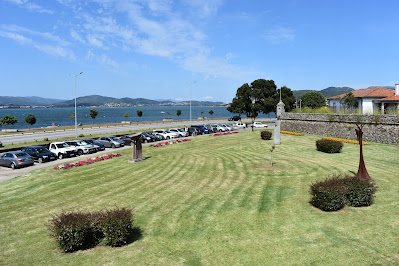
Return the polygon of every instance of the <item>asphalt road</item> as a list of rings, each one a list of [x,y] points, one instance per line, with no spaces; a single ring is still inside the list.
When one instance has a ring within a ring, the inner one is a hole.
[[[0,166],[0,183],[18,176],[29,176],[31,171],[50,166],[53,166],[66,163],[70,161],[74,161],[90,157],[95,157],[101,154],[105,154],[114,153],[121,149],[132,148],[129,146],[125,146],[125,147],[113,149],[108,147],[104,152],[93,154],[84,155],[76,157],[62,159],[44,163],[35,163],[33,166],[25,167],[13,170],[10,168]],[[79,130],[77,134],[85,134],[86,136],[92,134],[99,134],[112,133],[133,130],[146,130],[158,128],[169,128],[183,126],[186,124],[177,122],[168,123],[143,124],[112,127],[107,127]],[[75,130],[69,130],[67,131],[57,132],[57,131],[41,133],[27,134],[22,135],[18,134],[8,136],[7,139],[15,142],[16,143],[32,141],[36,139],[41,140],[46,137],[50,139],[75,136]],[[225,119],[218,121],[212,121],[212,123],[227,123]],[[273,128],[275,124],[267,122],[268,128]],[[4,138],[0,140],[5,144],[7,143],[2,141]],[[257,119],[258,121],[262,121],[261,119]],[[146,146],[150,144],[142,144]]]

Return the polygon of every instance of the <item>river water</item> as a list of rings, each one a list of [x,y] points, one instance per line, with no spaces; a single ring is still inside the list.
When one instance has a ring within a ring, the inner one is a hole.
[[[168,117],[168,112],[170,113],[169,118],[178,120],[176,113],[179,108],[182,113],[179,119],[190,119],[190,106],[143,106],[141,107],[96,107],[98,114],[94,120],[94,124],[120,123],[122,121],[129,121],[133,122],[142,121],[161,121]],[[74,119],[70,119],[70,112],[74,113],[74,108],[34,108],[30,109],[0,109],[0,119],[6,115],[14,115],[19,122],[14,125],[8,125],[6,129],[24,129],[29,127],[24,118],[30,113],[34,114],[37,121],[32,127],[38,128],[50,126],[53,124],[56,126],[67,126],[74,125]],[[192,106],[192,120],[197,120],[198,117],[219,118],[232,117],[234,114],[227,111],[226,107],[196,106]],[[77,119],[78,123],[87,124],[91,124],[92,120],[90,116],[90,110],[93,107],[77,107]],[[263,114],[259,115],[260,118],[275,117],[275,113],[270,113],[270,116]],[[142,110],[143,114],[140,119],[137,115],[137,109]],[[123,117],[126,113],[130,114],[128,118]],[[209,113],[211,109],[214,113],[211,117]]]

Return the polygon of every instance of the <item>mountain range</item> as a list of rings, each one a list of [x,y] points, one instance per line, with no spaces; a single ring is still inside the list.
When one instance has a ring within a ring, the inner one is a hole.
[[[123,98],[116,98],[97,95],[91,95],[89,96],[78,97],[76,100],[77,106],[82,107],[89,107],[93,106],[98,107],[118,107],[141,106],[169,106],[173,105],[178,106],[190,105],[189,101],[158,100],[152,100],[141,98],[132,99],[127,97]],[[30,97],[22,97],[0,96],[0,106],[7,106],[11,107],[28,106],[55,107],[73,107],[75,104],[75,100],[70,100],[48,99],[34,96]],[[223,105],[223,102],[201,101],[192,101],[191,106],[208,106]]]
[[[76,98],[77,106],[82,107],[89,107],[93,106],[98,107],[118,107],[141,106],[187,106],[191,103],[188,101],[162,100],[153,100],[142,98],[131,98],[127,97],[121,98],[116,98],[97,95],[91,95]],[[65,100],[46,98],[33,96],[23,97],[0,96],[0,106],[16,107],[25,106],[56,107],[73,107],[75,103],[74,99],[72,100]],[[305,93],[314,91],[319,92],[327,98],[352,91],[355,89],[348,87],[329,87],[320,91],[312,90],[294,90],[293,93],[296,98],[300,97]],[[192,101],[191,106],[207,106],[224,105],[224,102],[200,101]],[[386,88],[392,89],[395,87],[389,86],[379,86]],[[372,87],[379,87],[377,86],[369,86]]]

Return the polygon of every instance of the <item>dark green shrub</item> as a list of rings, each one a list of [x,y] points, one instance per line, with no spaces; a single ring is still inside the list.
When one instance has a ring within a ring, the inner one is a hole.
[[[84,134],[81,134],[77,137],[81,138],[85,136]]]
[[[315,183],[311,185],[310,193],[312,196],[310,203],[315,207],[320,209],[324,211],[336,211],[344,208],[345,204],[345,191],[342,185],[341,179],[337,177],[332,177],[334,178],[327,179],[323,181]]]
[[[132,229],[133,217],[131,209],[121,208],[123,209],[109,210],[100,218],[101,230],[104,236],[104,241],[106,245],[113,246],[121,246],[127,243],[130,233]]]
[[[265,140],[270,140],[272,136],[272,132],[270,131],[261,131],[260,134],[262,139]]]
[[[340,153],[342,149],[343,145],[343,143],[339,141],[326,139],[321,139],[316,141],[316,147],[318,151],[321,151],[327,153]]]
[[[95,242],[94,232],[90,224],[90,214],[75,212],[71,212],[69,213],[62,213],[57,216],[53,216],[48,226],[52,233],[52,234],[57,240],[61,248],[66,252],[70,252],[95,246]]]
[[[53,216],[48,225],[48,227],[53,235],[57,240],[60,246],[65,252],[69,252],[94,247],[102,241],[107,245],[112,246],[122,246],[128,242],[132,229],[133,217],[131,209],[121,208],[123,209],[119,209],[89,213],[74,212],[62,213],[57,216]]]
[[[355,177],[345,177],[343,180],[343,184],[346,190],[345,189],[346,204],[350,206],[356,207],[369,206],[373,204],[374,200],[374,195],[377,190],[375,184],[368,180],[362,179]]]
[[[323,181],[315,183],[311,185],[310,193],[312,196],[310,203],[314,206],[325,211],[335,211],[341,209],[346,205],[355,207],[368,206],[372,205],[374,201],[374,194],[377,190],[376,186],[371,181],[359,178],[355,176],[334,176]]]
[[[49,141],[49,139],[48,138],[44,138],[44,141]]]

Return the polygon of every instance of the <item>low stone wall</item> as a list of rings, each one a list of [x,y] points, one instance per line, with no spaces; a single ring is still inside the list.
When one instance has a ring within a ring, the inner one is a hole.
[[[317,135],[328,137],[332,137],[356,140],[355,124],[360,121],[364,123],[363,132],[364,132],[363,137],[364,141],[399,145],[399,116],[395,115],[357,115],[335,114],[315,114],[293,113],[284,113],[281,118],[281,130]]]

